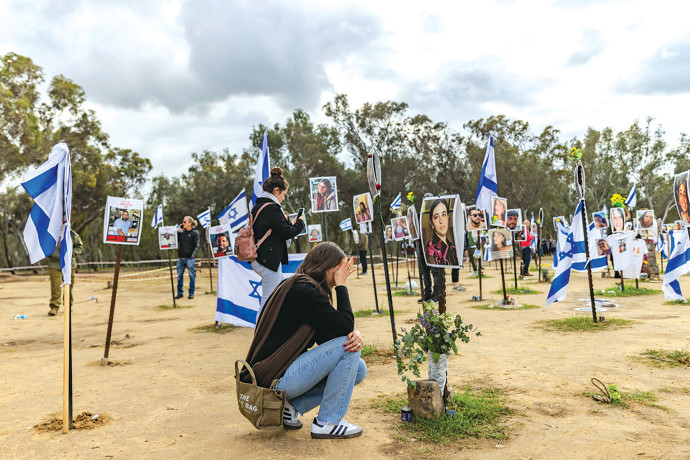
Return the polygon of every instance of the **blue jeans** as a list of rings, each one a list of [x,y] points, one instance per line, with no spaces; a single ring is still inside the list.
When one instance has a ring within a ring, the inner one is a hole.
[[[177,262],[177,276],[178,280],[177,285],[177,291],[178,295],[183,295],[183,277],[185,268],[189,269],[188,270],[189,276],[189,295],[193,297],[195,290],[195,259],[191,258],[180,258]]]
[[[343,336],[333,339],[314,348],[299,356],[288,368],[285,373],[278,381],[277,389],[286,391],[286,398],[295,408],[299,413],[303,414],[320,405],[318,417],[319,421],[337,424],[343,419],[348,409],[354,386],[362,381],[367,373],[366,363],[360,358],[360,352],[348,352],[343,349],[348,337]]]
[[[523,247],[522,249],[523,267],[523,271],[522,275],[526,275],[529,271],[529,267],[531,259],[531,248],[529,247]]]
[[[262,265],[255,260],[251,262],[251,265],[255,273],[256,273],[260,276],[262,280],[261,284],[262,290],[260,306],[257,312],[257,322],[262,309],[269,297],[283,279],[282,265],[278,265],[278,270],[274,271]]]

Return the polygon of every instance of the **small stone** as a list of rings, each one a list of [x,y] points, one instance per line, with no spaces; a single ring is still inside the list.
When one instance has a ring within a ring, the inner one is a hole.
[[[412,387],[408,387],[408,404],[412,410],[412,422],[422,418],[435,418],[445,413],[445,407],[438,383],[434,380],[418,380],[416,383],[416,388]]]

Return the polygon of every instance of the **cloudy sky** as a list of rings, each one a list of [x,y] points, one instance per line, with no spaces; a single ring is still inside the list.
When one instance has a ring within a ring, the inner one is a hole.
[[[536,131],[549,124],[561,129],[565,138],[580,134],[588,127],[625,129],[635,120],[653,116],[666,128],[668,142],[675,144],[680,132],[688,132],[686,107],[690,106],[690,30],[687,25],[688,5],[684,1],[565,0],[399,1],[322,1],[100,0],[96,1],[0,0],[0,55],[12,51],[32,58],[49,77],[62,73],[84,87],[90,106],[97,112],[114,146],[132,148],[152,160],[155,174],[179,174],[189,167],[192,151],[227,148],[237,153],[247,146],[252,125],[282,123],[296,107],[308,110],[317,121],[326,121],[320,107],[338,93],[347,93],[353,105],[387,99],[409,102],[412,111],[425,113],[459,130],[467,120],[498,114],[529,121]]]

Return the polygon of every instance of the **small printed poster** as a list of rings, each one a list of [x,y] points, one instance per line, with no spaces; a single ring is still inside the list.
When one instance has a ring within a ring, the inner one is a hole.
[[[143,200],[115,197],[108,196],[105,208],[103,233],[104,243],[119,244],[138,245],[141,237],[141,224],[143,220]]]
[[[211,250],[214,259],[218,259],[234,255],[234,234],[231,233],[231,224],[223,224],[221,225],[209,228],[209,242],[211,246]]]
[[[159,245],[160,250],[178,249],[177,230],[178,226],[160,226],[158,229]]]

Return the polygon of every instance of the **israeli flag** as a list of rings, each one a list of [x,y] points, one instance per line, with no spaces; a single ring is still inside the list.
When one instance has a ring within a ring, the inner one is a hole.
[[[495,157],[493,136],[490,136],[489,142],[485,156],[481,172],[477,191],[475,199],[475,204],[477,208],[490,212],[491,210],[491,196],[497,196],[497,178],[495,164]]]
[[[402,204],[401,195],[401,193],[399,193],[395,199],[393,201],[391,205],[391,209],[394,210],[400,209]]]
[[[351,230],[352,230],[352,223],[350,218],[348,218],[344,220],[339,224],[340,229],[344,231]]]
[[[537,238],[538,233],[533,235],[532,233],[532,229],[536,226],[536,222],[533,211],[532,213],[531,211],[531,218],[530,227],[528,230],[528,234],[533,237],[530,243],[531,249],[535,251],[535,254],[538,254],[540,246],[540,243]],[[517,223],[520,225],[523,223]]]
[[[633,186],[630,192],[630,193],[625,201],[625,204],[631,208],[635,208],[636,206],[637,193],[636,192],[636,184],[633,184]]]
[[[152,228],[157,228],[158,225],[163,223],[163,209],[162,204],[159,204],[153,217],[152,222],[151,224]]]
[[[267,130],[265,130],[261,145],[258,160],[255,169],[255,175],[253,188],[250,203],[252,208],[255,205],[258,198],[263,191],[263,182],[268,179],[270,172],[269,147],[268,144]]]
[[[489,262],[493,260],[491,256],[490,245],[491,244],[487,244],[484,248],[484,261]]]
[[[239,262],[235,256],[218,259],[217,306],[215,316],[215,321],[242,327],[255,327],[257,313],[260,306],[262,293],[261,286],[261,277],[253,271],[249,262]],[[307,254],[288,254],[289,264],[281,266],[285,278],[293,275]]]
[[[221,224],[230,224],[232,232],[235,232],[248,224],[249,211],[247,203],[246,191],[243,189],[233,200],[217,217]]]
[[[581,208],[578,206],[572,223],[573,245],[573,256],[572,271],[586,272],[588,261],[586,256],[584,235],[582,223],[583,216],[581,212]],[[598,256],[598,252],[596,246],[596,240],[601,238],[601,234],[599,230],[594,227],[594,223],[588,224],[589,262],[592,272],[598,272],[604,270],[607,266],[608,262],[606,256]],[[584,216],[586,225],[588,216]]]
[[[557,229],[556,248],[554,253],[553,266],[555,268],[557,267],[560,259],[560,254],[565,246],[566,240],[570,232],[570,230],[563,219],[559,219],[556,224]]]
[[[545,305],[545,307],[552,303],[565,300],[567,294],[571,269],[573,262],[574,237],[573,232],[569,232],[562,247],[557,251],[558,259],[556,270]],[[574,224],[579,212],[581,216],[583,203],[579,202],[573,222]],[[576,229],[575,224],[572,229]]]
[[[675,300],[685,300],[680,288],[679,280],[680,276],[690,273],[690,242],[687,231],[683,231],[678,237],[673,251],[669,259],[663,279],[663,290],[666,299]]]
[[[656,250],[661,253],[662,258],[664,259],[668,259],[668,242],[666,236],[663,234],[659,234],[657,238]]]
[[[59,143],[53,147],[48,160],[32,172],[26,175],[21,184],[34,201],[29,217],[25,226],[23,234],[30,260],[32,264],[50,255],[55,251],[58,241],[62,241],[60,252],[61,267],[63,271],[64,284],[71,284],[71,267],[72,243],[70,231],[71,205],[71,173],[69,149],[65,143]]]
[[[210,209],[208,209],[198,215],[197,216],[197,220],[198,218],[199,222],[203,228],[209,228],[211,225],[211,214]]]

